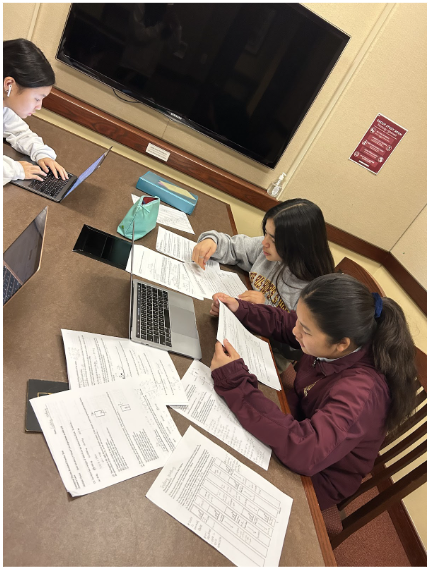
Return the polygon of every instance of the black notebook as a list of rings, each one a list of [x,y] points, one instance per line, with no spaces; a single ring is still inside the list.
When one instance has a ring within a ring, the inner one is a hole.
[[[27,387],[27,400],[25,426],[25,431],[30,432],[43,432],[39,424],[29,399],[69,390],[69,384],[64,382],[29,379]]]

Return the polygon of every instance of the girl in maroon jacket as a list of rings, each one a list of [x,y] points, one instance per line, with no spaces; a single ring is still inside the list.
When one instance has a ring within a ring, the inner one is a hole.
[[[322,510],[355,493],[363,479],[371,470],[386,432],[394,429],[411,413],[414,401],[415,349],[402,309],[392,300],[372,293],[360,282],[345,274],[329,274],[313,280],[302,292],[295,312],[287,312],[272,306],[249,303],[220,294],[215,294],[211,314],[218,315],[218,300],[222,301],[250,331],[301,348],[304,354],[296,366],[295,389],[286,394],[292,414],[287,416],[257,388],[257,381],[231,344],[225,340],[225,347],[217,342],[211,366],[215,389],[223,398],[245,428],[263,442],[271,447],[280,460],[292,470],[311,477]]]

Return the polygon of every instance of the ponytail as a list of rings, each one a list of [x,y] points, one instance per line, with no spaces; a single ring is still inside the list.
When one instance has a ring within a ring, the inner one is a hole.
[[[402,421],[412,413],[414,406],[415,389],[417,372],[415,360],[415,347],[402,309],[393,299],[383,298],[383,306],[381,314],[377,321],[377,325],[372,342],[372,347],[375,367],[386,376],[391,396],[391,403],[387,419],[387,430],[392,431],[398,427]]]
[[[345,337],[349,338],[356,348],[371,342],[375,368],[385,376],[389,388],[391,400],[386,423],[387,432],[395,430],[413,411],[415,402],[417,370],[415,360],[415,347],[402,309],[393,299],[382,298],[381,306],[365,285],[349,275],[335,273],[316,278],[305,287],[300,297],[306,304],[321,330],[329,337],[332,344],[337,343]]]

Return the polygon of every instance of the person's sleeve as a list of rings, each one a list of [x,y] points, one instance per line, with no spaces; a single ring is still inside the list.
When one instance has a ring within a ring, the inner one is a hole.
[[[217,244],[217,248],[211,259],[223,263],[221,264],[236,265],[248,272],[249,272],[263,249],[261,243],[264,237],[251,237],[240,234],[232,237],[226,234],[215,231],[209,231],[201,234],[198,239],[198,242],[208,238],[213,240]]]
[[[24,170],[21,164],[7,156],[3,155],[3,185],[7,184],[12,180],[20,179],[24,179],[25,173],[24,175]]]
[[[17,115],[10,110],[4,118],[3,127],[3,136],[6,140],[16,150],[24,154],[29,155],[34,162],[47,157],[56,160],[56,154],[52,148],[44,144],[43,139],[30,130],[29,126]]]
[[[239,304],[239,308],[234,314],[241,323],[250,331],[258,335],[273,339],[282,343],[285,343],[295,348],[300,348],[300,345],[294,336],[292,331],[296,324],[297,316],[295,312],[288,312],[280,308],[268,305],[254,304],[238,299]]]
[[[243,360],[239,359],[213,371],[214,389],[225,401],[243,427],[261,441],[272,448],[277,457],[290,469],[302,475],[311,476],[325,469],[340,460],[356,446],[364,435],[364,431],[360,425],[361,421],[355,420],[361,412],[361,407],[355,412],[350,409],[345,393],[330,402],[321,410],[315,412],[311,419],[297,420],[290,414],[285,415],[274,402],[266,398],[258,388],[256,378],[250,374]]]

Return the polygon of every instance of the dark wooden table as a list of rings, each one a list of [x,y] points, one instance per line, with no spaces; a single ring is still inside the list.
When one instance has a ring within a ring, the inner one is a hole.
[[[146,171],[145,167],[116,154],[112,151],[100,169],[61,203],[57,204],[10,184],[3,189],[4,225],[4,251],[45,206],[49,206],[45,244],[41,269],[5,307],[3,313],[4,399],[4,565],[13,566],[230,566],[230,562],[221,554],[144,497],[160,471],[154,471],[74,500],[67,494],[42,434],[24,432],[27,380],[32,379],[67,381],[66,363],[61,335],[62,328],[122,337],[128,337],[129,273],[71,252],[84,223],[113,234],[132,203],[131,193],[139,194],[135,188],[136,180]],[[273,456],[267,472],[221,442],[202,431],[207,436],[294,499],[280,562],[282,566],[307,566],[336,565],[310,479],[292,473]],[[101,154],[99,146],[36,118],[30,118],[30,126],[57,150],[60,163],[70,171],[80,173]],[[213,228],[231,234],[236,231],[229,206],[191,188],[200,197],[195,212],[190,218],[195,234],[179,233],[194,240],[203,231]],[[194,301],[202,345],[202,363],[209,365],[213,354],[217,323],[209,314],[210,300]],[[261,385],[263,392],[286,411],[287,406],[284,394]],[[183,376],[192,361],[188,358],[171,355],[179,374]],[[187,419],[170,410],[180,432],[184,434],[189,424]],[[155,249],[157,228],[138,243]]]

